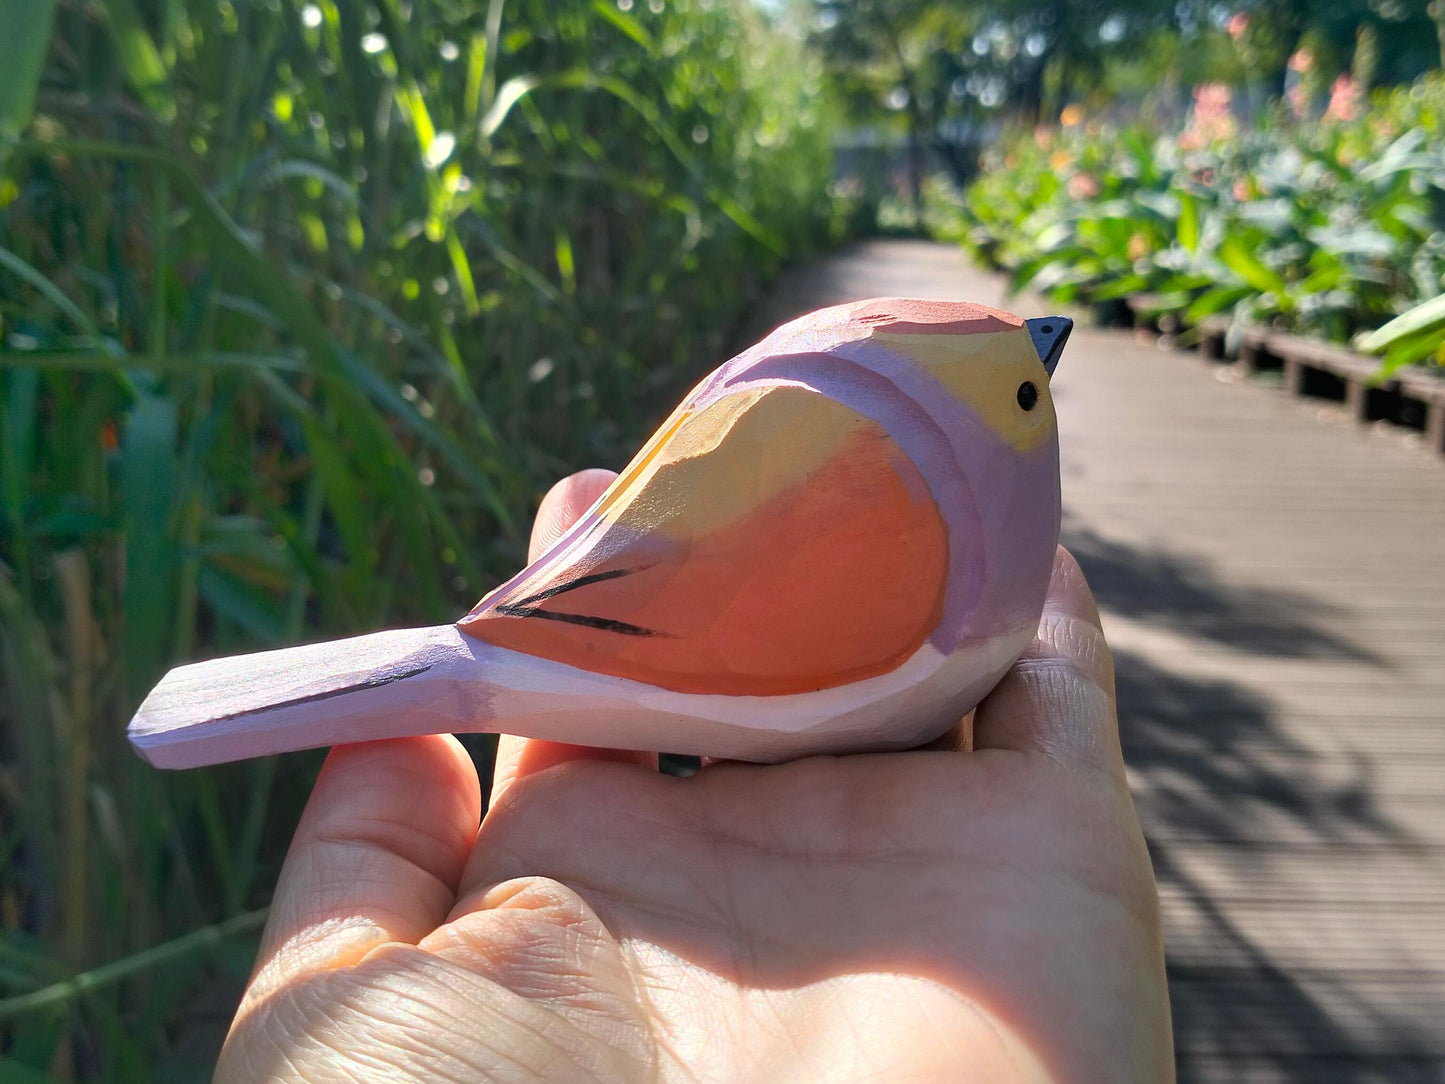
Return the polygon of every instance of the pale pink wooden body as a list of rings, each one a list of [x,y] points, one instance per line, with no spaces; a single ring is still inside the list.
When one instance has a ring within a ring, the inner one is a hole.
[[[1027,633],[993,644],[989,654],[911,662],[891,674],[835,689],[786,697],[703,696],[673,692],[497,648],[465,636],[451,625],[376,633],[351,639],[192,664],[172,671],[136,714],[128,735],[140,755],[159,768],[187,768],[312,747],[428,733],[502,732],[573,743],[759,761],[784,760],[801,754],[906,748],[931,739],[964,716],[1029,642]],[[327,692],[424,668],[423,673],[328,699]]]
[[[934,446],[909,454],[937,497],[950,491],[947,477],[966,477],[972,537],[953,559],[977,563],[950,571],[974,580],[968,613],[947,602],[940,630],[903,663],[888,673],[835,687],[788,695],[749,696],[684,693],[494,646],[451,626],[379,632],[356,638],[186,665],[171,671],[140,706],[128,734],[139,754],[159,768],[186,768],[311,747],[437,732],[499,732],[580,744],[770,762],[807,754],[907,748],[935,738],[973,708],[1028,645],[1036,628],[1058,530],[1057,444],[1054,436],[1027,457],[1014,457],[970,423],[953,424],[928,387],[900,369],[896,402],[880,404],[877,371],[900,366],[868,345],[866,328],[854,335],[827,309],[816,324],[797,320],[718,371],[733,377],[756,369],[780,384],[817,379],[818,352],[838,352],[840,376],[828,371],[818,392],[889,422],[903,447],[919,448],[919,439],[896,428],[933,432]],[[788,372],[787,359],[807,354],[815,369]],[[849,382],[850,367],[861,373],[856,390]],[[1049,368],[1068,333],[1066,320]],[[550,553],[570,544],[566,535]]]

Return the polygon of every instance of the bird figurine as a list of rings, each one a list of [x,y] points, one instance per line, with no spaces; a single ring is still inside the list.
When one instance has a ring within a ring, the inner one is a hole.
[[[140,705],[127,734],[139,754],[158,768],[186,768],[312,747],[434,732],[497,732],[580,744],[767,762],[811,754],[906,748],[928,742],[955,724],[984,697],[1032,641],[1042,609],[1061,525],[1057,433],[1049,382],[1073,323],[1062,316],[1032,319],[969,303],[877,298],[821,310],[783,326],[699,383],[601,497],[550,549],[452,625],[402,630],[186,665],[172,670]]]

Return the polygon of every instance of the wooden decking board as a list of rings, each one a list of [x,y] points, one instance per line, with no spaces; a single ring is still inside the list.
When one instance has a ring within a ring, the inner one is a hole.
[[[1305,846],[1261,845],[1246,847],[1204,843],[1172,856],[1173,869],[1212,899],[1236,898],[1265,907],[1294,906],[1402,907],[1420,903],[1445,906],[1445,861],[1432,849],[1383,843],[1368,847],[1330,842]],[[1421,930],[1421,935],[1445,942],[1445,921],[1438,928]]]
[[[1227,905],[1236,921],[1224,924],[1212,916],[1197,915],[1188,921],[1172,921],[1165,930],[1174,966],[1232,967],[1251,970],[1259,966],[1257,943],[1270,944],[1269,963],[1295,976],[1311,969],[1322,971],[1344,983],[1353,984],[1356,979],[1386,969],[1420,979],[1420,990],[1434,990],[1436,1018],[1445,1018],[1445,939],[1424,940],[1424,928],[1445,926],[1445,907],[1404,907],[1397,913],[1381,908],[1363,908],[1359,912],[1301,906],[1293,912],[1281,907],[1243,911],[1244,902],[1227,898],[1217,902]],[[1390,936],[1362,937],[1362,921],[1401,924],[1409,920],[1413,929]],[[1171,908],[1185,907],[1178,892],[1162,897]]]
[[[1445,1082],[1445,565],[1445,463],[1416,435],[1382,424],[1354,426],[1343,405],[1293,398],[1280,390],[1281,378],[1251,378],[1124,333],[1079,328],[1065,353],[1054,388],[1060,424],[1066,540],[1085,567],[1116,645],[1122,736],[1131,784],[1161,884],[1181,1080],[1195,1084],[1347,1084]],[[797,275],[776,297],[773,324],[809,307],[877,294],[965,299],[1036,314],[1046,303],[1005,299],[1002,279],[975,271],[950,247],[886,241],[858,248]]]
[[[1342,1055],[1322,1057],[1240,1057],[1197,1055],[1187,1058],[1182,1076],[1199,1084],[1294,1084],[1299,1081],[1308,1081],[1312,1084],[1440,1084],[1445,1065],[1439,1058],[1377,1055],[1358,1058]]]
[[[1445,1058],[1445,1032],[1440,1027],[1439,975],[1420,976],[1403,972],[1349,973],[1278,969],[1267,964],[1251,969],[1224,967],[1198,968],[1175,962],[1171,974],[1177,1049],[1181,1053],[1289,1054],[1315,1056],[1329,1054],[1361,1056],[1367,1054]]]

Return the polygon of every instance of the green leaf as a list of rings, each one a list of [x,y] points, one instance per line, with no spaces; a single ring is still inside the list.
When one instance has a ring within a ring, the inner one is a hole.
[[[652,36],[637,19],[619,9],[616,4],[610,0],[593,0],[592,8],[593,12],[611,24],[640,46],[650,55],[656,55],[656,47]]]
[[[326,499],[347,550],[350,563],[359,570],[363,578],[369,576],[375,564],[368,536],[366,508],[357,479],[350,466],[351,460],[317,417],[303,417],[302,421],[312,462],[322,483]]]
[[[103,0],[103,7],[116,49],[130,84],[140,98],[158,119],[168,122],[175,118],[176,106],[169,84],[169,75],[158,49],[148,33],[133,0]]]
[[[490,107],[479,123],[479,133],[485,139],[489,139],[501,126],[514,106],[544,81],[539,76],[518,76],[507,80],[498,91]]]
[[[1403,366],[1415,365],[1433,357],[1440,359],[1445,347],[1445,329],[1428,329],[1396,340],[1386,352],[1381,374],[1383,376]]]
[[[1177,234],[1180,244],[1191,254],[1197,253],[1200,239],[1200,224],[1197,201],[1189,192],[1180,191],[1178,195],[1180,210],[1177,225]]]
[[[39,375],[36,369],[23,369],[0,375],[0,422],[4,423],[0,436],[0,499],[3,503],[5,523],[14,551],[7,559],[18,565],[24,552],[24,502],[27,485],[31,478],[35,425],[37,410]],[[28,577],[30,570],[22,566],[18,569],[22,577]]]
[[[1187,309],[1184,317],[1187,324],[1194,325],[1213,315],[1232,307],[1252,294],[1252,290],[1247,287],[1228,287],[1220,286],[1207,291],[1194,301]]]
[[[177,408],[173,399],[142,390],[124,427],[121,440],[120,491],[126,562],[124,608],[126,633],[123,649],[127,693],[136,704],[164,669],[170,654],[176,565],[171,519],[174,485],[179,469],[177,450],[178,429]]]
[[[0,137],[17,135],[28,126],[33,113],[35,99],[48,50],[57,6],[56,0],[0,0],[0,27],[4,27],[5,45],[5,61],[0,73]]]
[[[1142,291],[1148,287],[1148,283],[1143,276],[1133,273],[1129,273],[1106,282],[1101,286],[1092,291],[1092,298],[1100,301],[1124,298]]]
[[[219,618],[233,623],[263,644],[279,644],[284,638],[284,603],[273,596],[220,569],[208,565],[201,568],[198,575],[198,588],[201,596]]]
[[[7,249],[0,248],[0,267],[6,268],[38,291],[69,317],[82,330],[98,341],[101,337],[99,331],[87,315],[62,291],[35,268]]]
[[[1243,280],[1260,293],[1284,294],[1286,285],[1282,277],[1263,263],[1238,236],[1229,236],[1221,243],[1219,251],[1220,259]]]
[[[1358,345],[1361,350],[1371,353],[1380,353],[1388,350],[1404,340],[1433,331],[1445,332],[1445,295],[1441,295],[1412,308],[1389,322],[1377,330],[1361,338]]]
[[[0,1077],[12,1084],[53,1084],[54,1078],[45,1073],[24,1064],[11,1058],[0,1058]]]

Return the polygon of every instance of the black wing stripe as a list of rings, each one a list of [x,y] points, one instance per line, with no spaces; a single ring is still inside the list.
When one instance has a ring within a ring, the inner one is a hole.
[[[507,605],[514,607],[527,607],[554,597],[592,584],[615,579],[632,574],[643,569],[616,569],[608,571],[588,574],[552,587]]]
[[[548,611],[521,604],[507,604],[496,607],[495,612],[506,616],[531,617],[562,622],[600,630],[635,636],[651,637],[660,634],[655,630],[621,621],[588,615]]]

